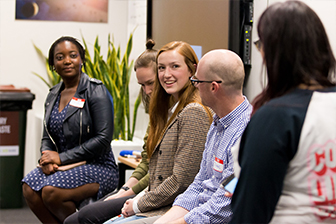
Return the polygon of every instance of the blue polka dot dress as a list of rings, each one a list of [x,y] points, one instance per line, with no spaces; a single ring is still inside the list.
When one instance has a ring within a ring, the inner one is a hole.
[[[74,168],[66,171],[59,171],[50,175],[45,175],[40,167],[33,170],[23,178],[22,182],[27,183],[34,191],[40,191],[45,186],[51,186],[69,189],[74,188],[91,183],[99,183],[100,187],[97,196],[98,200],[108,193],[113,191],[116,187],[118,183],[118,171],[115,164],[112,150],[107,150],[109,151],[93,160],[92,162]],[[66,141],[63,131],[63,123],[69,104],[60,112],[58,111],[59,105],[60,95],[59,95],[51,113],[48,124],[48,129],[51,135],[61,152],[66,151],[65,145]]]

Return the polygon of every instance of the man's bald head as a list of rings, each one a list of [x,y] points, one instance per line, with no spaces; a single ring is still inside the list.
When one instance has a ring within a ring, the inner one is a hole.
[[[203,72],[202,73],[206,75],[207,80],[217,80],[219,79],[223,81],[222,85],[226,86],[228,88],[238,90],[242,90],[245,75],[244,70],[244,66],[241,59],[237,54],[232,51],[223,49],[213,50],[205,54],[201,59],[198,66]]]

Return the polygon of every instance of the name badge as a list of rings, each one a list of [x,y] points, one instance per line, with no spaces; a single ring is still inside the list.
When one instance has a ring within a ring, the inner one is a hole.
[[[224,164],[223,160],[220,159],[216,157],[214,163],[213,169],[216,171],[221,172],[223,172]]]
[[[79,108],[83,108],[85,101],[85,99],[81,99],[74,97],[73,97],[70,102],[70,106],[71,106]]]

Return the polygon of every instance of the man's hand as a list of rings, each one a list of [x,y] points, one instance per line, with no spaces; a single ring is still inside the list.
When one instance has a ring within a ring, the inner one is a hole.
[[[174,224],[187,224],[184,219],[184,217],[182,217],[174,221]]]
[[[136,213],[133,210],[133,204],[134,200],[132,199],[128,199],[124,204],[124,205],[121,211],[123,212],[121,213],[125,216],[123,217],[128,217],[133,215]]]
[[[228,197],[232,198],[233,194],[227,191],[226,191],[224,195],[227,197]]]
[[[153,223],[155,224],[170,223],[179,224],[186,223],[184,219],[184,217],[189,211],[182,207],[178,206],[173,206],[171,209],[158,219]]]

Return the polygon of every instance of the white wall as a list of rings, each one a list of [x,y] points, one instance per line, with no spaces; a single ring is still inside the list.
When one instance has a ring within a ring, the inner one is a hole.
[[[327,33],[335,56],[336,56],[336,12],[336,0],[301,0],[305,3],[311,7],[317,14],[320,18],[325,27]],[[262,87],[265,83],[265,68],[262,72],[262,59],[260,54],[254,46],[252,46],[252,66],[250,75],[248,79],[247,86],[245,90],[245,93],[250,101],[250,102],[262,91]],[[252,40],[254,41],[258,39],[257,30],[257,24],[260,16],[267,6],[276,2],[283,2],[286,0],[254,0],[254,21],[252,35]]]
[[[15,0],[0,0],[0,85],[12,84],[18,87],[27,87],[35,94],[36,98],[33,102],[33,109],[28,111],[27,116],[27,132],[26,141],[25,174],[33,169],[39,156],[39,149],[40,143],[44,101],[49,89],[39,78],[32,74],[33,71],[47,78],[45,67],[43,63],[39,58],[34,48],[32,43],[35,43],[47,56],[49,48],[54,41],[61,36],[68,35],[81,39],[81,33],[82,33],[88,45],[90,51],[97,35],[99,36],[103,55],[106,55],[108,33],[113,34],[116,45],[120,44],[122,53],[124,52],[130,32],[136,28],[134,35],[131,59],[135,59],[145,48],[146,34],[146,0],[109,0],[109,10],[108,23],[89,23],[75,22],[15,20]],[[142,138],[146,128],[148,119],[143,111],[141,107],[138,116],[139,125],[137,124],[138,131],[135,134]],[[140,88],[133,73],[131,80],[130,94],[132,98],[131,102],[134,102]]]

